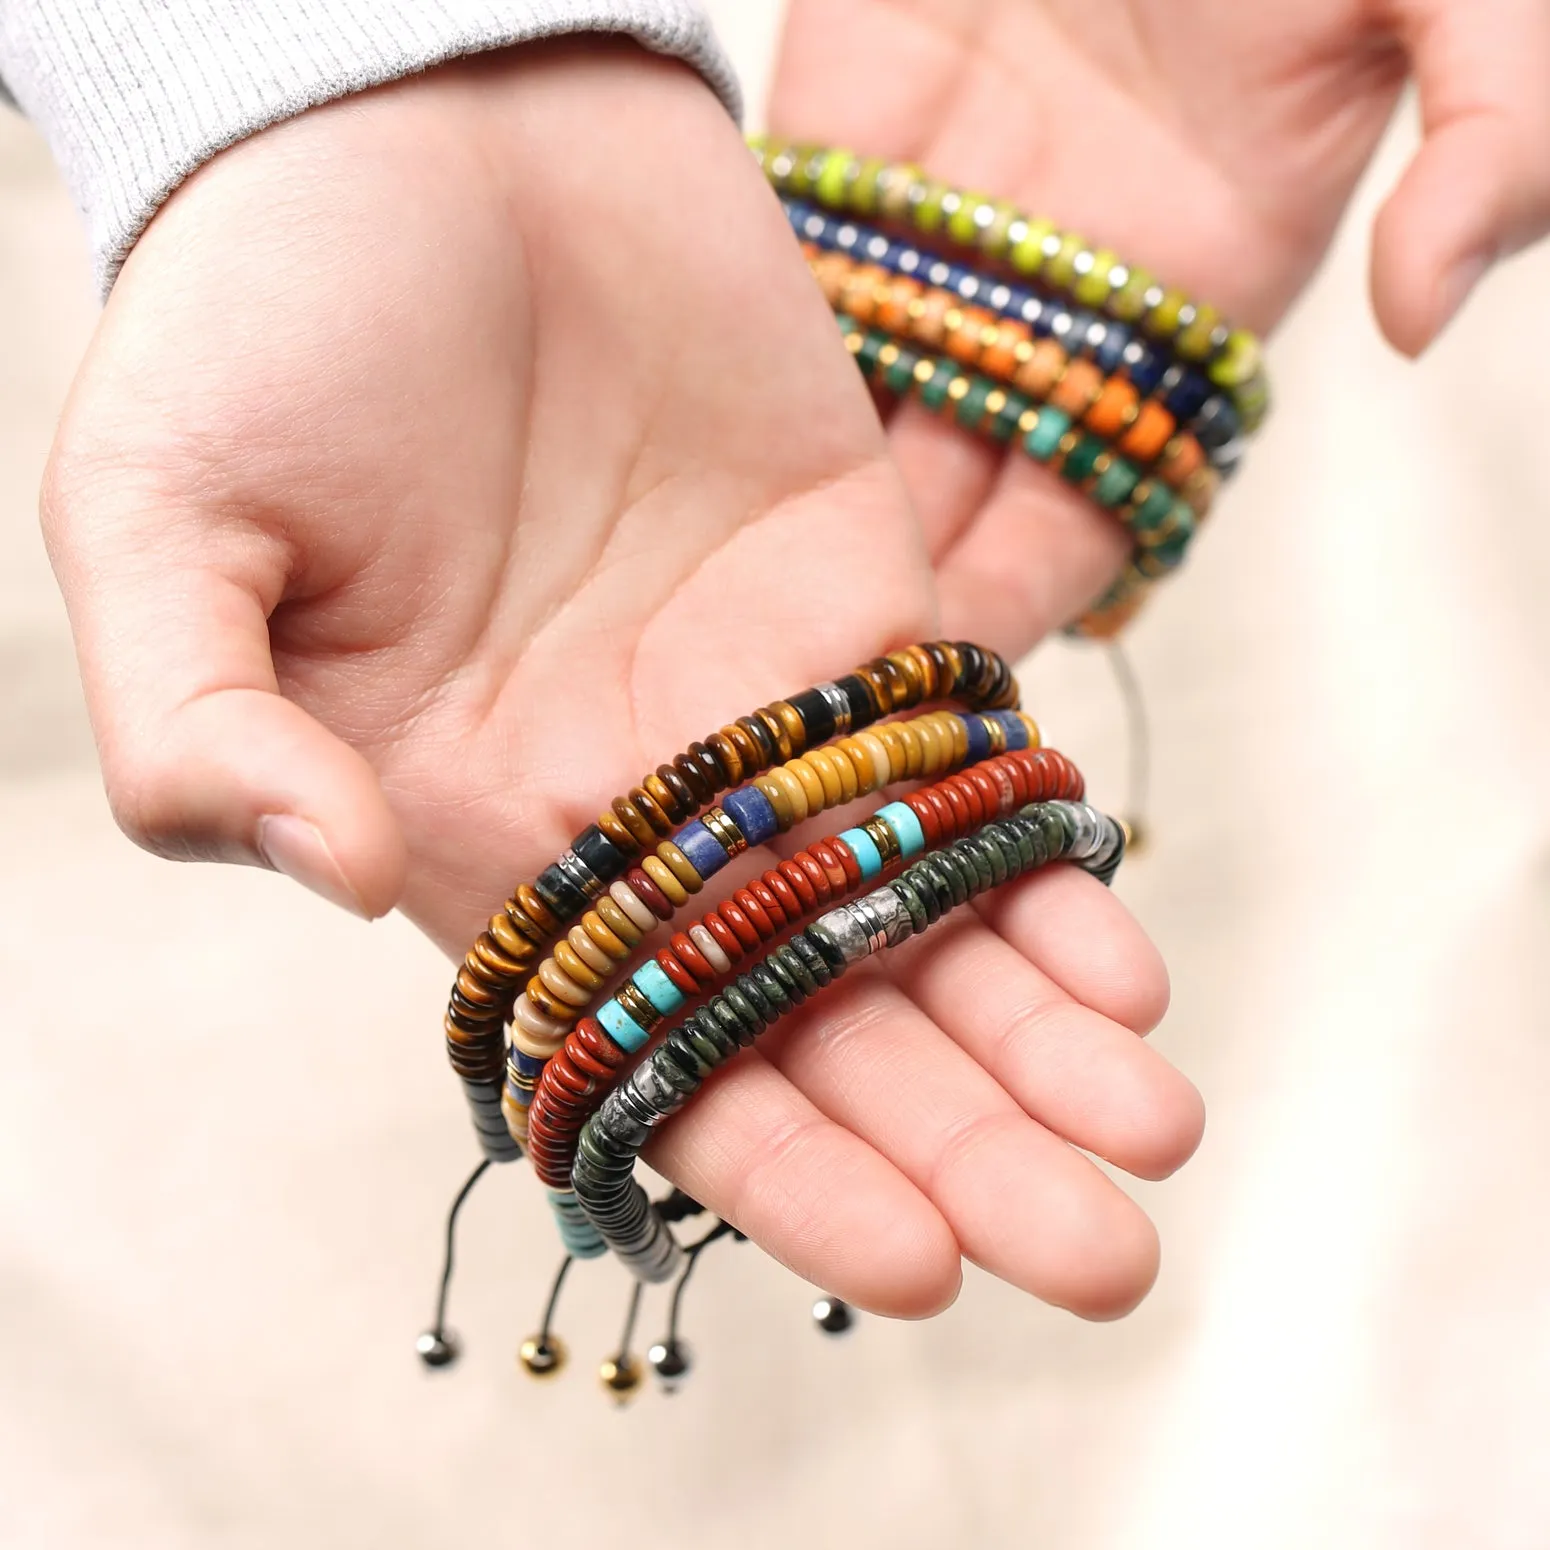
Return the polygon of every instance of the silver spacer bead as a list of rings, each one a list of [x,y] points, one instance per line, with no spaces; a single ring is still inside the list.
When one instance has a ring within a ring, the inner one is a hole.
[[[568,879],[590,900],[595,900],[604,890],[606,885],[572,850],[568,849],[557,858],[556,864]]]
[[[843,736],[849,733],[852,721],[850,703],[847,694],[831,681],[816,686],[831,710],[835,723],[835,736]]]

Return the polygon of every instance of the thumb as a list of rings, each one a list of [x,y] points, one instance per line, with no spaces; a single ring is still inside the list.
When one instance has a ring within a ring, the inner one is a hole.
[[[1371,282],[1374,304],[1382,330],[1394,346],[1412,357],[1424,350],[1451,319],[1494,261],[1550,230],[1550,9],[1538,0],[1420,0],[1406,28],[1423,112],[1423,143],[1377,217],[1373,237]]]
[[[51,555],[68,607],[110,805],[120,826],[135,842],[166,858],[244,862],[280,870],[335,903],[371,919],[391,910],[404,884],[405,842],[369,762],[279,693],[269,643],[267,614],[282,594],[287,566],[283,547],[261,533],[157,510],[123,510],[119,498],[105,504],[90,485],[83,491],[56,465],[45,483],[43,518]]]

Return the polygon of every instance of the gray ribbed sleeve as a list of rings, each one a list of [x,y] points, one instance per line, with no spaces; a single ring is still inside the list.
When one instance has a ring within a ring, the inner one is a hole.
[[[582,30],[626,33],[653,50],[685,60],[700,71],[735,116],[741,112],[738,85],[707,21],[693,0],[0,0],[0,74],[9,93],[46,136],[87,224],[99,278],[106,292],[131,246],[156,209],[186,176],[221,148],[311,106],[418,71],[457,56]]]

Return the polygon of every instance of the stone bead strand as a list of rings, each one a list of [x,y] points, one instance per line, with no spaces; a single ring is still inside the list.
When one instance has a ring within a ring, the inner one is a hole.
[[[1075,382],[1091,381],[1091,372],[1133,391],[1135,406],[1131,420],[1136,446],[1164,445],[1177,427],[1194,435],[1210,465],[1225,477],[1239,467],[1248,441],[1235,407],[1195,366],[1174,359],[1125,325],[941,258],[856,221],[837,220],[798,201],[784,200],[787,217],[801,242],[831,262],[843,261],[894,287],[890,317],[908,321],[900,300],[929,328],[941,329],[945,306],[924,307],[925,294],[937,291],[955,307],[966,310],[997,335],[986,348],[1003,347],[1034,384],[1078,364]],[[918,341],[934,348],[941,340],[926,337]],[[824,267],[815,264],[815,275],[824,283]],[[857,306],[843,303],[840,309],[856,314]]]
[[[1038,726],[1022,712],[958,713],[942,711],[882,725],[808,752],[735,791],[659,846],[658,853],[611,884],[612,898],[587,913],[535,975],[516,1002],[501,1102],[511,1138],[526,1146],[530,1104],[546,1062],[559,1050],[572,1024],[641,942],[737,855],[818,814],[905,778],[930,777],[1009,748],[1037,746]]]
[[[847,150],[788,145],[760,135],[749,142],[769,181],[779,192],[862,217],[909,223],[921,234],[976,252],[1120,322],[1133,323],[1168,346],[1180,359],[1201,365],[1212,382],[1230,395],[1246,431],[1258,429],[1269,410],[1269,389],[1259,340],[1249,331],[1229,325],[1213,307],[1163,285],[1145,271],[1045,219],[1026,215],[1010,202],[954,188],[912,165],[859,157]]]
[[[606,1244],[638,1280],[652,1284],[666,1280],[681,1267],[684,1252],[634,1176],[635,1162],[654,1131],[699,1092],[707,1077],[776,1021],[866,958],[922,932],[955,907],[1034,868],[1059,860],[1073,861],[1108,884],[1124,855],[1124,832],[1116,821],[1082,803],[1058,801],[1030,805],[912,863],[895,879],[855,901],[837,906],[768,954],[680,1024],[607,1098],[582,1132],[570,1182],[577,1201]]]
[[[526,1003],[554,1023],[572,1023],[629,953],[735,856],[790,829],[797,822],[906,778],[934,776],[969,759],[1037,742],[1037,726],[1021,712],[958,713],[939,711],[850,735],[777,766],[734,791],[658,844],[656,851],[609,885],[609,890],[556,945],[524,988]],[[518,999],[519,1026],[526,1026]]]
[[[457,974],[445,1019],[448,1054],[474,1106],[475,1127],[488,1158],[504,1162],[514,1155],[509,1141],[489,1134],[485,1121],[491,1100],[498,1103],[505,1056],[504,1029],[520,987],[554,939],[652,845],[732,785],[828,740],[932,699],[957,700],[973,708],[1010,709],[1017,704],[1017,686],[1009,667],[999,656],[968,643],[929,642],[906,647],[870,661],[843,678],[772,703],[693,744],[614,803],[533,883],[521,884],[474,942]]]
[[[898,342],[882,330],[866,330],[847,316],[838,318],[847,346],[865,376],[897,394],[908,395],[994,445],[1015,444],[1034,461],[1047,467],[1117,518],[1135,541],[1128,567],[1147,582],[1161,578],[1181,564],[1197,529],[1198,517],[1187,501],[1156,480],[1147,478],[1099,438],[1074,426],[1069,415],[1051,405],[1036,406],[1025,396],[969,371],[951,359],[929,355]],[[1086,617],[1075,626],[1082,633],[1094,633]]]
[[[642,1049],[661,1022],[716,983],[755,949],[770,942],[800,919],[932,846],[945,844],[1029,802],[1082,797],[1082,775],[1070,760],[1052,749],[1018,749],[989,759],[888,804],[861,825],[808,846],[752,882],[672,938],[667,947],[639,967],[623,989],[577,1026],[542,1072],[530,1113],[527,1152],[541,1180],[554,1191],[567,1191],[577,1137],[631,1055]]]
[[[902,341],[944,354],[1037,405],[1048,405],[1069,416],[1074,426],[1100,440],[1141,473],[1150,472],[1185,498],[1199,517],[1209,509],[1222,480],[1193,432],[1177,430],[1175,418],[1154,401],[1142,400],[1136,387],[1121,375],[1106,376],[1095,364],[1073,357],[1051,340],[1035,341],[1025,324],[997,320],[987,311],[959,303],[951,292],[892,276],[882,269],[808,247],[806,251],[814,276],[836,313]]]

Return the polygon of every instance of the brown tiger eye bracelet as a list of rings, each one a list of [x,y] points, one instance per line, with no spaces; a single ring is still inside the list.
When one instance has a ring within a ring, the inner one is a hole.
[[[476,1127],[489,1155],[503,1160],[515,1154],[501,1124],[496,1136],[489,1107],[497,1109],[504,1061],[504,1029],[519,990],[551,943],[654,845],[730,787],[828,740],[929,700],[956,700],[975,708],[1012,708],[1019,695],[1011,670],[999,655],[972,644],[936,641],[912,645],[873,659],[843,678],[771,703],[698,741],[619,798],[531,883],[520,885],[475,941],[457,974],[444,1021],[449,1058],[474,1103]]]
[[[642,967],[641,974],[665,974],[682,998],[698,997],[752,951],[775,940],[783,930],[880,875],[863,866],[843,834],[813,843],[771,869],[678,933]],[[541,1181],[555,1191],[568,1192],[578,1135],[640,1045],[636,1027],[648,1034],[666,1015],[652,1000],[649,981],[644,989],[630,982],[613,999],[628,1018],[619,1037],[607,1026],[609,1007],[578,1022],[557,1054],[544,1064],[527,1120],[527,1151]],[[1051,748],[1029,748],[1000,754],[915,791],[901,799],[920,825],[918,839],[934,850],[1032,801],[1081,800],[1085,784],[1071,760]],[[881,870],[887,876],[911,857],[895,840]],[[888,843],[891,833],[887,822],[862,825],[862,830]]]

